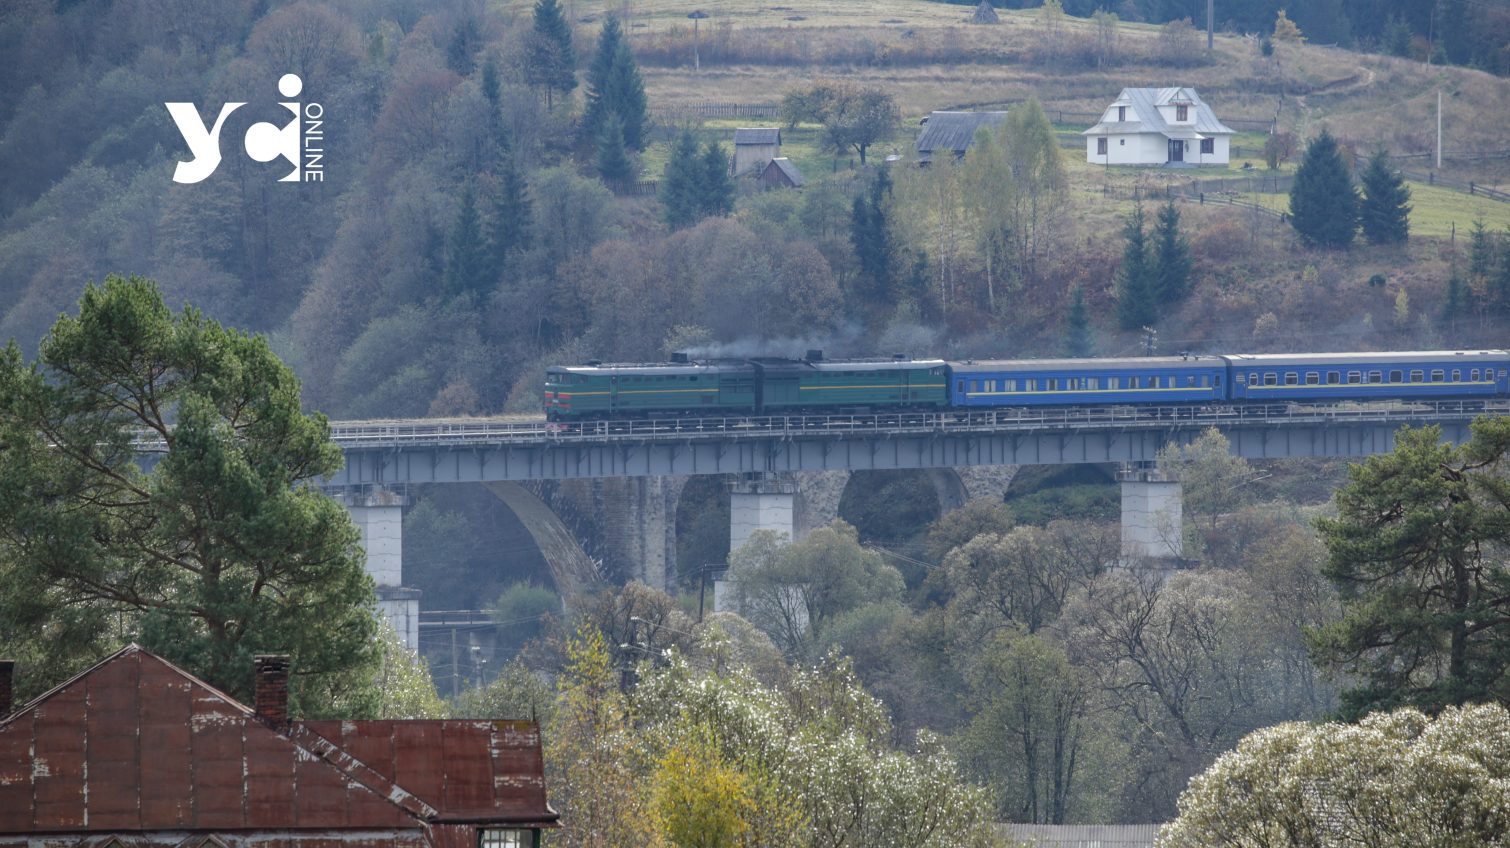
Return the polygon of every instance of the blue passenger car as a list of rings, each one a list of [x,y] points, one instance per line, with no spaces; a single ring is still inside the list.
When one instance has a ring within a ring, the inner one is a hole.
[[[1227,361],[1217,356],[1182,356],[1103,359],[972,361],[951,363],[950,403],[957,408],[984,407],[1217,402],[1226,398]]]
[[[1480,351],[1343,353],[1266,355],[1232,355],[1221,357],[1229,363],[1231,374],[1231,398],[1237,401],[1303,401],[1384,398],[1468,398],[1503,396],[1510,392],[1510,353],[1499,350]]]

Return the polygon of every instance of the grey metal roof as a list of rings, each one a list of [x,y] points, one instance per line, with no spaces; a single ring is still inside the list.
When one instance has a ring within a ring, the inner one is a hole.
[[[1202,134],[1234,134],[1234,131],[1222,124],[1216,117],[1209,106],[1202,101],[1194,89],[1187,87],[1168,88],[1124,88],[1112,106],[1127,105],[1136,121],[1098,123],[1081,134],[1086,135],[1100,135],[1116,133],[1147,132],[1166,134],[1175,130],[1190,130]],[[1192,124],[1174,127],[1165,121],[1157,106],[1187,101],[1194,107],[1194,120]]]
[[[867,372],[890,371],[902,369],[924,369],[945,366],[944,360],[884,359],[860,360],[821,360],[814,362],[806,360],[772,359],[757,359],[753,361],[764,371],[788,371],[795,370],[825,372]]]
[[[916,149],[920,153],[948,150],[961,154],[967,150],[980,126],[997,127],[1007,118],[1007,111],[970,112],[934,111],[926,120],[917,140]]]
[[[806,181],[796,166],[786,157],[776,157],[771,160],[767,167],[776,167],[790,180],[793,185],[798,187],[802,186]]]
[[[952,362],[952,371],[957,375],[1007,371],[1030,373],[1061,371],[1128,371],[1154,369],[1181,369],[1204,370],[1216,367],[1226,367],[1221,357],[1193,355],[1188,357],[1173,356],[1078,359],[1005,360]]]
[[[1480,350],[1476,351],[1412,351],[1390,352],[1355,352],[1300,354],[1249,354],[1229,355],[1222,357],[1235,365],[1262,366],[1373,364],[1386,365],[1400,363],[1486,363],[1500,364],[1510,362],[1510,353],[1502,350]]]
[[[771,145],[780,143],[780,128],[736,128],[734,135],[734,145]]]

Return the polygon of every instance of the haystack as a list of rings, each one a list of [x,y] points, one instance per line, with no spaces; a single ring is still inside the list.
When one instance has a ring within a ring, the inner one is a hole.
[[[970,20],[971,23],[980,24],[994,24],[999,23],[999,18],[994,8],[989,0],[982,0],[976,8]]]

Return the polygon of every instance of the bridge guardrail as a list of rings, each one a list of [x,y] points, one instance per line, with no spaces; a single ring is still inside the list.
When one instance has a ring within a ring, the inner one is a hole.
[[[354,450],[411,447],[457,447],[516,444],[525,445],[756,438],[805,438],[934,434],[940,435],[1017,431],[1176,428],[1240,425],[1342,423],[1409,423],[1469,419],[1485,414],[1510,414],[1510,400],[1399,401],[1322,404],[1052,408],[1024,408],[916,413],[879,413],[862,415],[756,416],[556,422],[479,420],[475,421],[405,421],[331,422],[331,439],[344,448]]]

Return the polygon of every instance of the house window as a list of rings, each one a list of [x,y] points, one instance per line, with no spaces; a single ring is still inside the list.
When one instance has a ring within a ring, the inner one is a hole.
[[[1117,107],[1118,113],[1118,122],[1126,122],[1126,107],[1124,106]]]
[[[1176,106],[1176,121],[1183,122],[1188,120],[1188,105],[1180,104]]]
[[[531,831],[522,829],[481,829],[479,833],[479,848],[532,848],[533,842]]]
[[[1207,138],[1201,139],[1200,146],[1200,154],[1214,154],[1214,139]]]
[[[1108,153],[1108,139],[1105,137],[1099,137],[1097,140],[1097,155],[1104,155]]]
[[[1119,139],[1119,146],[1125,146],[1126,140],[1127,139]]]

